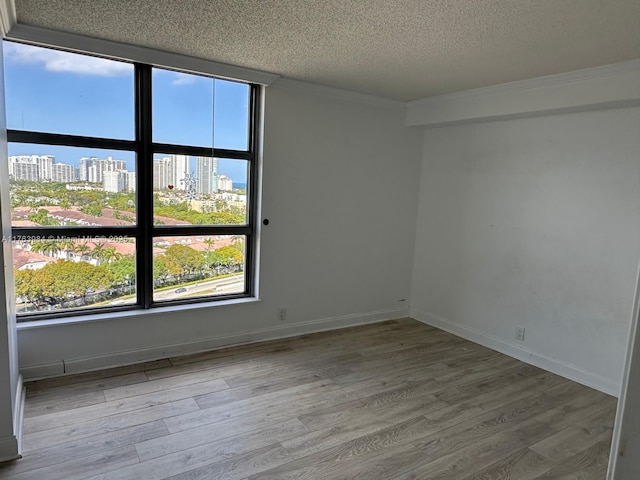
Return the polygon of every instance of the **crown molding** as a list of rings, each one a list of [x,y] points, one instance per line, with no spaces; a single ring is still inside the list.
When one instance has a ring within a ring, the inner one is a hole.
[[[609,108],[616,108],[640,105],[640,59],[557,75],[548,76],[421,99],[407,103],[406,125],[432,127],[479,122]]]
[[[63,49],[81,53],[100,55],[114,59],[144,63],[160,67],[166,67],[187,72],[210,74],[217,77],[254,83],[268,85],[277,79],[279,75],[262,71],[169,52],[81,35],[38,27],[31,26],[18,23],[14,25],[6,35],[6,39]]]

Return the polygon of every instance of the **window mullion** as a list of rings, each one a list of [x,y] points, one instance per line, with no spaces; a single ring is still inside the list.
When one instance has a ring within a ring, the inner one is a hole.
[[[140,230],[140,235],[138,239],[137,270],[137,284],[138,302],[144,308],[149,308],[152,302],[153,286],[152,232],[153,226],[153,190],[152,186],[153,172],[152,127],[151,66],[136,64],[136,139],[138,144],[137,159],[137,183],[138,193],[137,220]]]

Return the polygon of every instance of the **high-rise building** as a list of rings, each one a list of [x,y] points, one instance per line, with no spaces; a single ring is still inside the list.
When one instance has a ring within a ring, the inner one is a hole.
[[[13,164],[13,178],[16,180],[35,181],[33,182],[39,181],[39,167],[37,163],[27,163],[17,162]]]
[[[36,165],[38,170],[37,179],[32,181],[48,181],[52,180],[53,165],[55,164],[55,156],[51,155],[18,155],[8,157],[9,175],[17,179],[15,175],[15,165],[19,164],[23,165],[27,164]],[[19,167],[20,171],[20,175],[26,175],[31,178],[33,174],[33,168],[29,167]],[[25,172],[29,172],[28,176]]]
[[[79,176],[79,180],[94,183],[103,183],[103,173],[106,171],[126,170],[126,161],[114,159],[110,156],[105,159],[100,159],[96,157],[84,157],[80,159]]]
[[[103,172],[103,189],[108,192],[116,193],[125,192],[135,192],[136,188],[136,176],[135,172],[130,172],[126,170],[119,170],[111,171],[107,170]]]
[[[54,182],[58,182],[69,183],[76,181],[76,170],[74,166],[62,163],[55,163],[50,166],[52,167],[50,180]]]
[[[170,178],[170,173],[171,169],[170,166],[171,160],[168,156],[163,158],[154,158],[153,165],[153,187],[154,191],[164,190],[168,189],[168,185],[172,185]]]
[[[210,157],[196,157],[196,193],[202,195],[209,195],[218,191],[218,159]]]
[[[124,186],[123,190],[130,193],[136,191],[136,172],[132,172],[124,170],[122,174],[124,178]]]
[[[171,184],[173,190],[185,190],[185,184],[184,179],[190,172],[190,157],[187,155],[172,155],[162,158],[154,158],[154,173],[153,184],[154,190],[167,190]]]
[[[95,164],[96,157],[90,157],[92,158],[85,157],[80,158],[79,175],[78,177],[80,181],[90,182],[89,171],[90,167],[94,166]]]
[[[218,180],[218,190],[221,191],[229,191],[233,190],[233,184],[232,179],[224,175],[219,175]]]
[[[175,154],[170,156],[170,173],[169,184],[174,185],[174,189],[179,190],[186,190],[184,180],[190,172],[190,159],[188,155]]]
[[[42,155],[40,156],[34,156],[39,167],[39,180],[44,181],[50,180],[54,181],[53,176],[54,168],[56,164],[55,161],[55,157],[51,155]]]
[[[124,184],[125,180],[124,176],[121,171],[103,171],[103,187],[106,192],[111,192],[116,193],[124,191]]]

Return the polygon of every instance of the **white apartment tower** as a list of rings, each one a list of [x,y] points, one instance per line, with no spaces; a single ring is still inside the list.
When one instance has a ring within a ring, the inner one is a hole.
[[[125,170],[121,172],[124,178],[123,190],[127,192],[131,193],[136,191],[136,172],[131,172]]]
[[[116,160],[110,156],[105,159],[100,159],[96,157],[84,157],[80,159],[79,176],[79,180],[94,183],[103,183],[104,179],[103,175],[105,171],[126,170],[126,162],[123,160]]]
[[[76,168],[72,165],[60,163],[53,163],[52,166],[50,180],[54,182],[59,182],[68,183],[76,181]]]
[[[170,178],[170,164],[171,160],[168,156],[164,158],[154,158],[153,165],[153,187],[154,191],[165,190],[168,188],[168,185],[172,185]]]
[[[174,190],[186,190],[185,185],[183,181],[189,172],[190,163],[190,159],[188,155],[175,154],[170,156],[170,179],[169,177],[170,184],[174,185]]]
[[[37,163],[26,163],[16,162],[13,166],[13,178],[17,180],[33,181],[35,182],[39,181],[39,167]]]
[[[34,181],[48,181],[52,180],[53,165],[55,164],[55,156],[51,155],[18,155],[8,157],[9,175],[16,179],[28,180],[26,178],[22,178],[26,175],[29,179],[33,178],[34,167],[20,167],[16,170],[16,165],[35,165],[37,170],[37,175]]]
[[[210,157],[196,157],[196,193],[202,195],[209,195],[218,191],[218,159]]]
[[[121,171],[103,171],[103,187],[106,192],[118,193],[124,191],[124,186],[125,178]]]
[[[233,188],[233,184],[232,179],[224,175],[219,175],[218,180],[218,190],[221,191],[231,191]]]

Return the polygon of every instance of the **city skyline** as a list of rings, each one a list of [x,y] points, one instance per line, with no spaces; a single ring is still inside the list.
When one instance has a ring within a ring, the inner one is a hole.
[[[53,155],[17,155],[8,157],[8,167],[10,179],[40,182],[52,182],[73,183],[80,182],[102,184],[105,191],[112,192],[136,192],[136,172],[127,170],[125,161],[108,157],[104,159],[93,157],[82,157],[79,162],[79,167],[59,162]],[[218,171],[219,159],[212,157],[197,157],[175,154],[154,158],[153,179],[154,190],[186,190],[187,177],[191,176],[194,182],[195,193],[199,195],[208,195],[222,191],[229,191],[233,189],[234,183],[232,179]],[[191,159],[195,160],[195,177],[192,173]],[[236,188],[245,188],[246,184],[239,182]]]
[[[4,56],[5,69],[6,107],[9,129],[25,130],[133,140],[134,96],[133,66],[129,63],[92,57],[5,41]],[[152,74],[154,93],[153,101],[154,141],[166,143],[243,150],[247,149],[249,88],[246,84],[155,68]],[[9,143],[9,155],[54,155],[59,163],[73,164],[76,168],[81,157],[115,158],[126,160],[129,172],[134,170],[135,154],[131,152],[44,145]],[[242,162],[230,160],[220,160],[219,171],[237,183],[246,183],[246,169]]]
[[[84,155],[72,161],[65,160],[61,161],[57,155],[50,153],[22,153],[22,149],[13,149],[12,146],[18,147],[23,146],[31,147],[31,144],[9,144],[9,172],[11,175],[11,158],[16,157],[31,157],[35,156],[44,157],[52,157],[55,159],[54,164],[59,165],[65,164],[72,166],[81,172],[83,159],[106,159],[110,158],[123,161],[125,165],[124,168],[118,167],[131,172],[136,172],[135,165],[135,161],[131,159],[126,159],[132,152],[109,151],[97,149],[88,149],[76,147],[59,147],[55,146],[42,149],[35,149],[44,152],[57,151],[60,149],[65,149],[68,157],[75,154],[74,150],[90,151],[96,153],[95,155]],[[231,179],[235,185],[241,185],[246,186],[247,177],[246,162],[243,160],[236,160],[213,157],[202,157],[216,159],[218,166],[217,172],[219,176],[224,176]],[[160,160],[169,156],[164,154],[154,154],[153,161]],[[195,167],[189,169],[188,173],[196,175],[197,173]],[[79,175],[76,181],[89,181]],[[115,157],[120,153],[124,153],[123,158]],[[32,148],[27,148],[24,152],[31,152]],[[187,156],[193,159],[199,158],[195,156]],[[105,156],[105,152],[111,153]]]

